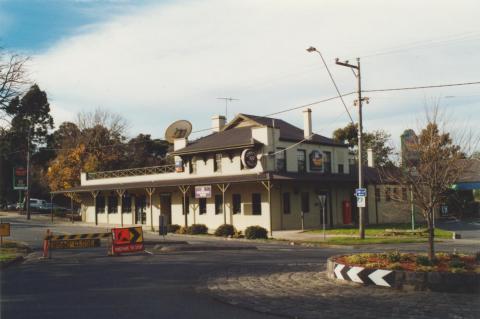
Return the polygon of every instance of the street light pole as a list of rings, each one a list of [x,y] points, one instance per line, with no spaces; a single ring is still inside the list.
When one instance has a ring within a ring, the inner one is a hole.
[[[365,100],[368,104],[368,98],[362,97],[361,86],[361,75],[360,58],[357,58],[357,65],[353,65],[348,63],[348,61],[342,62],[341,63],[337,57],[335,64],[351,68],[357,79],[357,88],[358,97],[356,101],[355,100],[355,105],[358,106],[358,186],[360,189],[363,188],[363,175],[362,164],[363,134],[362,106],[362,102]],[[360,239],[365,239],[365,224],[364,207],[358,207],[359,211],[359,235]],[[356,74],[354,70],[357,70]]]

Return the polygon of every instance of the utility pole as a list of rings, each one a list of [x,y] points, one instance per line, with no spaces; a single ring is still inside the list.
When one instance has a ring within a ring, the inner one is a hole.
[[[360,58],[357,58],[357,65],[349,64],[348,61],[342,62],[341,63],[337,57],[336,64],[342,66],[349,67],[352,71],[357,79],[357,89],[358,97],[356,101],[355,99],[354,105],[358,106],[358,186],[360,189],[363,188],[363,181],[362,158],[362,154],[363,142],[362,138],[363,134],[362,109],[362,102],[365,101],[368,103],[368,97],[362,97],[361,86],[361,75]],[[358,207],[359,211],[359,236],[362,240],[365,238],[365,217],[364,215],[365,211],[364,207]]]
[[[229,97],[220,97],[222,98],[218,98],[216,99],[225,100],[225,118],[229,117],[228,116],[228,102],[230,102],[236,100],[240,100],[235,98]]]
[[[30,210],[30,143],[31,127],[29,126],[27,138],[27,185],[27,189],[25,199],[26,211],[27,219],[29,220],[31,219]]]

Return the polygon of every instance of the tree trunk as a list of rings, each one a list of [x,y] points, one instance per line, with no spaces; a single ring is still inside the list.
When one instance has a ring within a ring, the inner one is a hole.
[[[428,222],[428,243],[429,247],[428,252],[428,257],[431,262],[435,259],[434,240],[434,226],[433,224],[434,212],[432,208],[428,213],[427,224]]]

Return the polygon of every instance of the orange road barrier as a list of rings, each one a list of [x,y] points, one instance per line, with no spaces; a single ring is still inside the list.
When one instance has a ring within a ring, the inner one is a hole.
[[[48,258],[50,257],[49,250],[49,244],[50,240],[48,239],[46,239],[50,237],[50,231],[51,230],[47,229],[46,236],[44,240],[43,247],[43,256],[44,258]]]

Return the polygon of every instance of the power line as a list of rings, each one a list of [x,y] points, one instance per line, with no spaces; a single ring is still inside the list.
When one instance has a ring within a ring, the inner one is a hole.
[[[413,90],[420,89],[439,88],[443,87],[462,86],[471,85],[475,85],[480,84],[480,81],[476,81],[474,82],[465,82],[461,83],[443,84],[436,85],[418,86],[409,87],[393,88],[379,89],[367,90],[363,90],[361,91],[369,93],[373,92],[377,92],[396,91]]]

